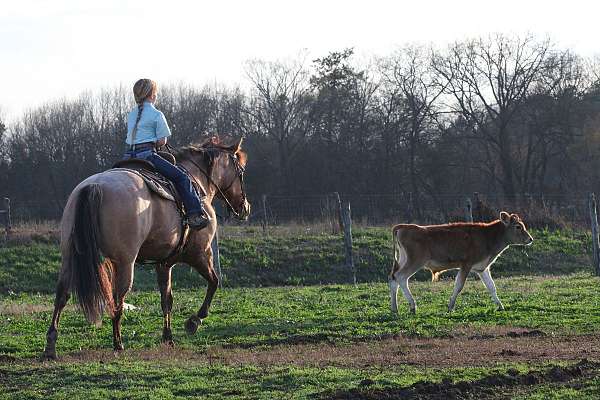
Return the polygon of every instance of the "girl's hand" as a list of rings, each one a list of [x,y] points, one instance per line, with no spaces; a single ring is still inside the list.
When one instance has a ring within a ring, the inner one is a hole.
[[[156,147],[160,147],[164,146],[167,142],[167,138],[165,137],[162,138],[156,141]]]

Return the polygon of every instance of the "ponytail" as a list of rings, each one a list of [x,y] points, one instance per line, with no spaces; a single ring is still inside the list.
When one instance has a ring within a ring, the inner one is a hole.
[[[135,142],[137,129],[139,121],[140,121],[144,106],[144,105],[143,101],[142,103],[138,104],[138,113],[137,115],[135,124],[132,130],[131,140],[132,144],[132,148],[134,152],[135,150]]]

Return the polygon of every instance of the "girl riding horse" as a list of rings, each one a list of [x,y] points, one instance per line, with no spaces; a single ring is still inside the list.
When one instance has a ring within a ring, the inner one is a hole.
[[[203,204],[188,175],[178,167],[169,162],[156,153],[157,147],[165,146],[171,133],[163,113],[155,108],[154,104],[157,98],[158,88],[155,81],[148,79],[140,79],[134,84],[133,91],[137,106],[128,115],[128,132],[126,142],[128,146],[124,158],[137,158],[146,160],[152,163],[157,171],[172,182],[180,195],[186,211],[188,225],[193,229],[203,229],[209,224],[209,217],[204,209]]]

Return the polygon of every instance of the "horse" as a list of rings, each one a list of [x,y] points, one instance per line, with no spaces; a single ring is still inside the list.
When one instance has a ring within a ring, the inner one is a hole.
[[[199,231],[190,231],[185,246],[174,254],[184,232],[179,211],[174,203],[153,194],[140,176],[133,171],[121,168],[107,170],[89,177],[80,183],[69,196],[60,224],[60,247],[62,262],[57,284],[52,320],[46,336],[46,345],[42,356],[47,359],[55,359],[60,314],[74,292],[85,316],[90,323],[100,324],[104,310],[108,313],[112,321],[114,351],[124,350],[121,334],[121,322],[125,297],[132,287],[135,260],[158,260],[155,266],[160,293],[163,316],[162,342],[173,347],[171,324],[172,295],[171,282],[171,271],[176,262],[187,263],[209,282],[204,299],[198,312],[186,319],[185,328],[188,334],[194,334],[208,314],[212,299],[218,287],[219,279],[213,268],[211,244],[217,228],[216,214],[211,202],[217,197],[224,201],[232,213],[240,220],[246,220],[250,213],[250,205],[245,194],[243,179],[247,156],[241,148],[242,138],[228,146],[214,138],[199,144],[186,146],[174,151],[178,164],[188,171],[195,185],[205,192],[204,205],[211,219],[209,226]]]

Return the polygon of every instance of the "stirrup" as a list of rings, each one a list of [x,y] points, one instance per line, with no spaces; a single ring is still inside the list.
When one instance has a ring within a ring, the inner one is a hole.
[[[202,213],[199,213],[195,214],[186,216],[186,222],[190,228],[195,230],[199,230],[203,229],[207,227],[210,221],[210,219],[206,214]]]

